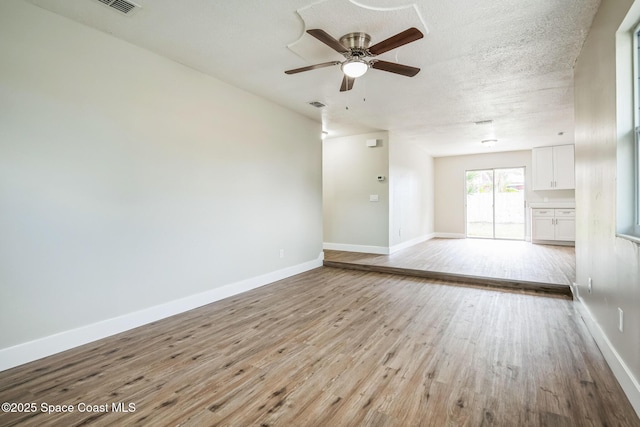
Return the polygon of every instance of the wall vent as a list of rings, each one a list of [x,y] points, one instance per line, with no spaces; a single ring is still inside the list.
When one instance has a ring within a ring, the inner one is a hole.
[[[138,9],[142,7],[137,4],[130,1],[124,0],[96,0],[99,2],[121,13],[129,15],[133,13],[133,12]]]
[[[326,106],[326,105],[320,102],[316,101],[311,101],[313,102],[309,102],[309,105],[311,105],[317,108],[321,108]]]

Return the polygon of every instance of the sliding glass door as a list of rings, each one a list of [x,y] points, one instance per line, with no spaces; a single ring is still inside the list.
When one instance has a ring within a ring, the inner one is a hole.
[[[501,168],[497,169],[471,170],[466,172],[466,237],[480,238],[509,239],[523,240],[525,236],[525,213],[524,168]]]

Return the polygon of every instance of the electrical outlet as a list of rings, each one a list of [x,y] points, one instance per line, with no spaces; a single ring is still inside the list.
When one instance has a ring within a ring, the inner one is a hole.
[[[623,315],[624,317],[623,311],[622,309],[618,307],[619,321],[619,323],[618,328],[620,332],[623,332],[624,326],[624,320]]]
[[[592,291],[592,279],[590,276],[588,279],[588,293],[591,293]]]
[[[284,249],[280,249],[280,250],[279,254],[280,258],[284,258]]]

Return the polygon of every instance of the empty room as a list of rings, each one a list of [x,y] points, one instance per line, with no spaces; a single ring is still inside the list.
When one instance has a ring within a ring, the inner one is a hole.
[[[640,0],[502,0],[442,2],[431,0],[210,1],[126,0],[2,0],[0,8],[0,426],[640,426]]]

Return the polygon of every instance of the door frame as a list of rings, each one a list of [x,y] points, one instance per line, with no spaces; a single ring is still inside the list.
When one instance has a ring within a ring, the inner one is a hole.
[[[490,167],[467,169],[464,170],[463,188],[463,195],[464,199],[463,203],[464,211],[464,232],[465,238],[471,238],[493,240],[526,241],[527,239],[527,198],[526,191],[527,187],[526,170],[526,166],[506,166],[502,167]],[[498,238],[495,237],[495,171],[501,169],[522,169],[523,171],[524,198],[523,205],[523,239]],[[489,171],[489,170],[493,172],[492,210],[492,233],[493,237],[469,237],[467,226],[468,225],[467,216],[468,209],[467,204],[467,185],[466,176],[467,172],[480,171]]]

